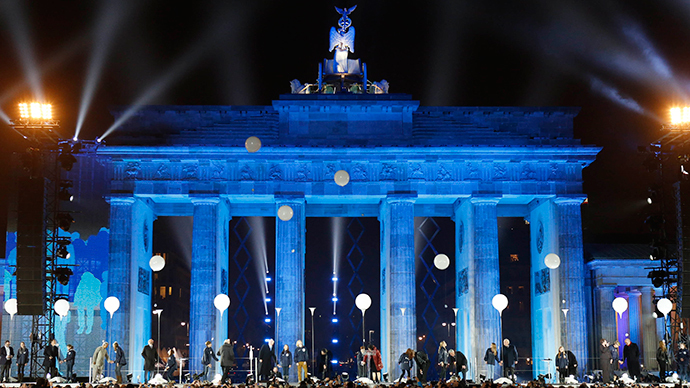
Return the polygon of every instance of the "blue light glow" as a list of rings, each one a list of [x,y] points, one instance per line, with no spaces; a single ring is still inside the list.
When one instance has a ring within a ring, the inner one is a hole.
[[[340,341],[337,339],[332,339],[332,343],[337,343]]]
[[[270,297],[266,297],[268,298],[265,298],[266,303],[267,302],[271,302],[271,298]]]
[[[332,318],[332,322],[334,323],[338,323],[339,319],[338,321],[338,318]]]
[[[337,282],[338,280],[338,278],[337,277],[333,277],[332,280],[333,282]]]
[[[264,320],[266,323],[270,323],[271,321],[271,319],[270,318],[265,318]]]
[[[270,339],[269,338],[265,338],[264,341],[266,343],[268,343]]]
[[[338,298],[337,297],[333,297],[332,300],[333,302],[337,302],[338,300]]]
[[[270,277],[266,277],[266,282],[271,282],[272,280],[272,278]]]
[[[338,360],[334,359],[335,360],[331,360],[332,365],[333,364],[337,364],[338,362]]]

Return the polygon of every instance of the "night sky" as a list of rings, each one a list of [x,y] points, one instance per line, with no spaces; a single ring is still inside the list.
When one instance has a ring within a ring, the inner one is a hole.
[[[354,56],[367,62],[370,80],[388,79],[392,93],[408,93],[428,106],[576,106],[582,109],[575,121],[575,135],[584,144],[604,147],[595,162],[584,171],[585,189],[590,201],[582,207],[586,242],[648,241],[644,239],[648,180],[637,147],[658,139],[670,105],[688,103],[690,5],[685,1],[562,0],[488,1],[432,0],[407,3],[361,0],[351,17],[357,32]],[[223,105],[268,105],[282,93],[290,93],[289,82],[296,78],[303,83],[315,81],[318,62],[333,55],[328,52],[328,31],[339,19],[332,5],[349,7],[357,3],[338,1],[201,1],[184,3],[147,0],[36,2],[0,0],[0,106],[5,116],[16,117],[16,103],[42,92],[55,109],[64,137],[72,137],[79,125],[81,139],[93,139],[105,132],[113,121],[107,107],[114,105],[146,104]],[[7,165],[9,151],[20,150],[27,145],[7,126],[1,123],[0,163]],[[94,98],[88,103],[89,90]]]

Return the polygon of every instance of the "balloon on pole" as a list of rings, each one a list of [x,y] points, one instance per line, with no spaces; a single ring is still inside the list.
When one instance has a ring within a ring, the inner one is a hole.
[[[364,313],[371,305],[371,299],[369,295],[365,293],[360,293],[356,298],[355,303],[358,308]]]
[[[261,147],[261,141],[258,137],[254,136],[250,136],[252,137],[247,138],[245,142],[245,148],[246,148],[248,152],[253,153],[258,151]]]
[[[434,259],[434,266],[440,270],[444,270],[448,268],[450,264],[450,260],[448,256],[444,254],[437,254]]]
[[[11,315],[11,319],[16,314],[18,310],[17,307],[17,300],[14,298],[10,299],[8,299],[4,304],[4,308],[7,313]]]
[[[221,314],[221,319],[222,319],[224,311],[229,307],[231,302],[229,297],[225,294],[218,294],[214,299],[214,306],[218,309]]]
[[[165,260],[162,256],[158,255],[154,255],[150,260],[149,263],[150,267],[154,272],[158,272],[162,270],[165,266]]]
[[[106,310],[110,313],[110,318],[112,318],[114,313],[118,310],[120,306],[120,302],[118,298],[113,296],[107,298],[104,302],[104,306]]]
[[[545,256],[544,261],[545,264],[548,268],[553,269],[557,269],[560,265],[561,261],[559,256],[558,255],[554,253],[550,253]]]
[[[350,181],[350,177],[348,172],[344,170],[340,170],[336,172],[334,176],[334,180],[336,184],[342,187],[347,185]]]
[[[499,293],[495,295],[492,299],[492,306],[499,312],[499,316],[502,316],[502,312],[508,305],[508,298],[504,295]]]
[[[661,298],[657,303],[657,307],[662,314],[664,314],[664,318],[665,317],[671,312],[673,308],[673,304],[670,300],[666,298]]]
[[[288,205],[284,205],[279,207],[278,212],[278,216],[280,220],[284,221],[288,221],[292,218],[294,213],[292,208]]]
[[[621,297],[616,297],[612,303],[613,310],[614,309],[618,314],[620,319],[621,317],[622,319],[622,313],[626,311],[628,307],[628,303],[626,299]]]
[[[68,300],[64,299],[59,299],[55,302],[54,307],[54,311],[59,315],[61,319],[67,315],[69,311],[70,307]]]

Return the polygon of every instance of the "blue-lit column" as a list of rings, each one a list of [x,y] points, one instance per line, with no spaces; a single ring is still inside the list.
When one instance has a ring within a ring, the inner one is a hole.
[[[281,206],[286,205],[292,207],[293,214],[292,218],[286,222],[276,217],[276,227],[275,266],[276,270],[275,283],[275,307],[281,308],[280,316],[274,317],[280,320],[278,324],[279,331],[276,335],[276,354],[280,354],[280,350],[286,343],[293,349],[297,340],[301,340],[306,344],[304,336],[305,318],[305,233],[306,229],[305,200],[303,196],[276,196],[276,214]],[[291,381],[297,379],[296,368],[290,368]]]
[[[653,305],[653,292],[652,287],[640,287],[639,289],[641,293],[641,323],[642,341],[641,350],[644,356],[643,361],[644,365],[652,365],[652,361],[656,361],[656,351],[660,338],[657,337],[656,332],[656,325],[655,320],[652,314],[654,310]]]
[[[381,350],[383,365],[383,373],[390,373],[390,376],[399,376],[399,367],[397,363],[399,355],[416,343],[415,268],[414,233],[414,203],[416,199],[416,194],[392,194],[380,203],[379,217],[381,232],[381,307]]]
[[[566,318],[561,323],[561,334],[566,333],[568,338],[567,345],[579,361],[578,370],[580,374],[589,369],[588,354],[588,338],[586,314],[585,289],[585,275],[581,218],[581,208],[582,198],[558,198],[554,199],[558,236],[558,254],[562,262],[558,270],[558,282],[560,299],[565,301],[569,311]]]
[[[474,232],[472,238],[474,262],[474,283],[476,287],[470,288],[469,292],[474,293],[474,304],[476,329],[472,338],[474,342],[473,349],[477,363],[483,362],[483,351],[494,341],[499,347],[501,343],[501,320],[498,311],[493,307],[492,302],[493,297],[500,292],[500,279],[498,249],[498,229],[497,210],[498,198],[486,197],[474,197],[470,199],[473,214],[472,218]]]
[[[643,345],[641,341],[642,337],[642,331],[641,300],[641,293],[637,290],[632,290],[628,292],[628,302],[629,336],[632,342],[637,344],[642,354],[643,350]]]
[[[468,378],[475,378],[478,372],[485,375],[488,370],[483,362],[478,364],[476,360],[481,351],[480,349],[475,349],[476,343],[474,333],[476,329],[474,304],[475,298],[475,293],[469,290],[475,290],[475,271],[474,248],[473,205],[469,199],[457,200],[454,205],[454,209],[452,218],[455,223],[456,293],[455,299],[458,310],[457,316],[456,337],[457,348],[466,356],[469,362]]]
[[[141,200],[131,197],[110,197],[110,229],[108,295],[117,297],[120,301],[120,307],[110,320],[108,337],[113,341],[117,341],[128,353],[131,371],[138,371],[143,369],[140,352],[151,334],[151,272],[148,262],[151,256],[154,214],[150,207]]]
[[[214,298],[220,293],[227,293],[228,239],[228,230],[230,218],[228,207],[223,199],[216,197],[195,197],[191,200],[193,204],[193,229],[190,301],[189,333],[190,339],[190,370],[197,371],[201,369],[201,360],[206,341],[212,341],[215,348],[219,347],[227,336],[228,325],[227,321],[228,311],[224,313],[222,321],[218,311],[214,305]]]

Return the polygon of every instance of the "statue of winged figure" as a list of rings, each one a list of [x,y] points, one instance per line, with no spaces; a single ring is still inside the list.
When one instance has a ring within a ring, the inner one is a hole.
[[[340,73],[348,73],[348,51],[354,53],[355,28],[351,26],[352,22],[348,15],[356,9],[357,5],[350,8],[341,8],[335,7],[336,11],[342,15],[338,22],[339,28],[332,27],[330,31],[330,44],[329,51],[335,50],[334,65],[334,71]]]

